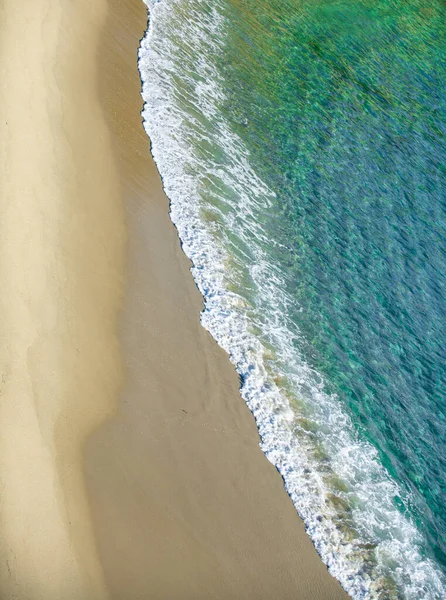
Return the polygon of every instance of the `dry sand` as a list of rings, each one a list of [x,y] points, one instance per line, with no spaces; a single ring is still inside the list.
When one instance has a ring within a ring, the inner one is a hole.
[[[0,0],[0,128],[1,136],[0,213],[0,597],[4,600],[117,600],[284,599],[339,600],[348,598],[315,553],[278,475],[260,451],[254,420],[238,394],[238,379],[226,356],[198,323],[202,303],[168,214],[168,207],[140,120],[140,85],[136,64],[137,46],[147,23],[143,0]],[[126,288],[119,326],[121,349],[116,338],[123,280]]]
[[[116,170],[107,127],[97,93],[97,49],[106,16],[106,0],[1,0],[0,5],[0,174],[0,367],[1,371],[0,434],[0,595],[1,599],[57,600],[107,597],[94,542],[81,465],[81,446],[86,435],[112,412],[115,406],[121,371],[116,334],[116,318],[121,296],[124,249],[124,230]]]

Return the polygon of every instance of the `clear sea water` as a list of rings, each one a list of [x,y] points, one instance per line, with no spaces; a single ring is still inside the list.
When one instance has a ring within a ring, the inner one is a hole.
[[[140,49],[145,124],[185,252],[193,261],[193,275],[206,300],[201,322],[228,352],[240,375],[241,393],[256,418],[264,452],[282,474],[285,485],[321,557],[353,598],[406,599],[446,599],[446,331],[445,56],[446,4],[438,0],[147,0],[151,10],[150,27]]]

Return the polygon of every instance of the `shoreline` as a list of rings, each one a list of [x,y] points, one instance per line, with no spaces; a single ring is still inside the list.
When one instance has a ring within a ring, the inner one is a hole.
[[[240,395],[238,377],[226,354],[199,323],[203,301],[190,272],[191,263],[183,253],[178,235],[169,217],[169,203],[150,152],[150,143],[142,125],[141,79],[136,65],[139,41],[144,36],[148,14],[142,0],[112,1],[100,53],[101,97],[113,138],[129,232],[126,292],[120,323],[120,336],[125,366],[125,384],[121,394],[118,412],[91,435],[85,447],[85,471],[99,555],[112,598],[209,598],[273,598],[344,599],[349,598],[319,558],[284,488],[282,478],[261,451],[255,420]]]
[[[137,51],[148,21],[144,0],[85,0],[69,5],[58,0],[37,0],[25,9],[15,0],[5,0],[0,13],[1,42],[0,125],[6,142],[2,147],[1,210],[3,263],[0,268],[2,322],[0,432],[0,528],[0,594],[5,600],[210,599],[347,600],[347,595],[319,558],[284,488],[282,478],[261,451],[255,420],[240,395],[238,377],[226,354],[199,322],[204,301],[193,279],[176,230],[169,217],[169,207],[142,122],[141,81],[137,66]]]

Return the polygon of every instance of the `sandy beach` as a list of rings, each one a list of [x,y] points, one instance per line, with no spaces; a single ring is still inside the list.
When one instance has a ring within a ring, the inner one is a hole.
[[[168,213],[168,205],[141,121],[140,81],[137,69],[137,48],[146,27],[147,13],[142,0],[78,0],[75,4],[59,0],[3,1],[0,6],[0,124],[2,135],[0,270],[1,293],[0,516],[0,595],[4,600],[147,599],[164,600],[235,599],[332,600],[348,598],[336,580],[331,577],[313,547],[277,473],[260,450],[256,426],[238,391],[238,378],[227,357],[198,322],[202,302]]]

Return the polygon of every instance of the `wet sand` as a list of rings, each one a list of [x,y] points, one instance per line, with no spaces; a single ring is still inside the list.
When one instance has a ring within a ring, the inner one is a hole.
[[[111,595],[115,600],[145,598],[183,600],[212,599],[346,599],[346,595],[318,557],[285,490],[280,476],[261,451],[253,418],[240,396],[237,376],[226,355],[198,322],[203,300],[195,286],[175,229],[168,218],[168,203],[149,152],[149,144],[141,124],[140,82],[136,68],[137,44],[146,26],[146,12],[141,0],[110,0],[110,10],[101,46],[100,93],[112,134],[121,183],[121,195],[126,208],[129,242],[126,269],[126,294],[120,322],[120,338],[124,357],[125,381],[117,414],[90,437],[85,450],[85,469],[99,553]]]

